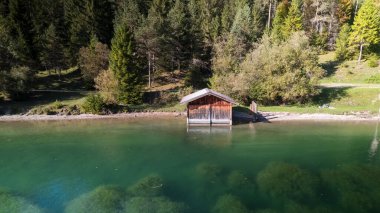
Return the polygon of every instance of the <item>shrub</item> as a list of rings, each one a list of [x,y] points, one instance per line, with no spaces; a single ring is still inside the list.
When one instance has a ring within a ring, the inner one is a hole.
[[[22,66],[15,66],[17,67],[12,67],[10,71],[8,72],[3,70],[0,74],[0,92],[3,92],[8,98],[15,99],[22,99],[29,90],[30,89],[34,74],[28,67]]]
[[[100,114],[103,112],[105,104],[103,98],[98,94],[90,94],[85,100],[85,101],[82,106],[83,110],[87,113],[96,114]]]
[[[379,57],[377,55],[373,54],[369,56],[368,61],[368,66],[372,68],[380,66],[379,65]]]
[[[105,102],[105,103],[110,104],[116,104],[117,102],[118,88],[118,82],[114,74],[111,70],[103,70],[95,79],[95,88],[99,91]]]
[[[110,52],[106,44],[103,44],[99,42],[96,38],[92,38],[90,45],[87,47],[82,47],[79,51],[79,66],[84,79],[89,85],[93,85],[94,81],[94,80],[102,70],[104,70],[108,68],[108,61],[109,52]]]

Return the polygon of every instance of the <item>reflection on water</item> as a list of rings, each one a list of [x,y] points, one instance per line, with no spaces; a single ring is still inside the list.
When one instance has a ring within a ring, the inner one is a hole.
[[[227,146],[231,145],[232,141],[232,127],[230,126],[188,126],[187,129],[187,135],[189,143],[194,143],[203,145],[216,146]]]
[[[376,153],[377,153],[379,141],[378,140],[378,133],[379,121],[377,121],[376,127],[373,140],[372,140],[369,151],[369,158],[370,160],[375,157]]]

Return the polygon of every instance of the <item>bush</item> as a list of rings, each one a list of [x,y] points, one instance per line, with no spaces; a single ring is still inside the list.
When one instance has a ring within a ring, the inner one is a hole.
[[[296,32],[287,40],[279,43],[274,41],[270,38],[264,36],[257,48],[248,53],[242,63],[240,63],[238,69],[232,72],[227,72],[215,73],[211,81],[211,86],[218,91],[237,99],[246,102],[253,99],[263,104],[280,104],[303,103],[311,100],[313,96],[319,94],[319,90],[316,86],[319,79],[321,79],[325,73],[318,63],[318,51],[314,48],[310,46],[308,39],[304,32]]]
[[[103,44],[99,42],[95,37],[91,41],[90,45],[87,47],[82,47],[79,51],[79,66],[84,79],[89,85],[93,85],[94,81],[94,80],[102,70],[104,70],[108,68],[108,61],[109,52],[110,52],[106,44]]]
[[[379,65],[379,57],[377,55],[373,54],[369,56],[368,61],[368,66],[372,68],[378,67]]]
[[[90,94],[85,100],[85,101],[82,106],[83,110],[87,113],[95,114],[99,114],[103,113],[105,105],[103,98],[98,94]]]
[[[118,88],[118,82],[114,74],[111,70],[103,70],[95,79],[95,88],[99,91],[105,102],[105,103],[110,104],[116,104],[117,102]]]
[[[0,74],[0,92],[4,93],[6,97],[13,99],[21,99],[25,97],[25,96],[29,91],[34,74],[29,68],[30,67],[20,66],[15,66],[17,67],[12,67],[10,71],[8,72],[3,70]]]

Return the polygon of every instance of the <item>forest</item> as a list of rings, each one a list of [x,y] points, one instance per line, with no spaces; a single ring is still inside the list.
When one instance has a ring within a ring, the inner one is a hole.
[[[368,61],[377,66],[380,49],[380,0],[374,0],[0,0],[0,93],[3,98],[9,100],[27,99],[38,72],[45,71],[49,75],[73,68],[80,70],[82,84],[89,90],[97,90],[96,94],[88,98],[90,103],[99,102],[106,104],[142,104],[144,93],[152,90],[153,85],[159,75],[174,76],[184,81],[181,90],[189,91],[205,87],[209,87],[231,96],[243,104],[255,100],[262,104],[283,104],[306,103],[321,91],[315,85],[327,73],[318,63],[318,55],[327,51],[334,51],[337,62],[356,59],[358,64]],[[47,86],[52,82],[41,82]]]

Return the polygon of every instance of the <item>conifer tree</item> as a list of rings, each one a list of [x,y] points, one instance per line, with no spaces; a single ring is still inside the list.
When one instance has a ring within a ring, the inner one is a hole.
[[[42,64],[46,70],[54,69],[58,69],[59,70],[63,68],[64,64],[64,52],[63,47],[59,38],[57,35],[55,26],[52,23],[46,30],[42,38],[42,42],[43,44],[42,49],[40,53],[40,57],[39,57]]]
[[[284,22],[287,16],[288,12],[288,1],[286,0],[279,4],[276,10],[276,13],[273,22],[273,26],[271,34],[273,38],[279,41],[283,39],[284,39],[284,34],[283,30],[284,26]]]
[[[167,18],[169,26],[170,26],[169,41],[171,47],[170,52],[173,64],[174,62],[177,66],[177,69],[180,70],[181,68],[181,62],[184,62],[184,65],[187,65],[190,58],[189,52],[190,46],[190,34],[189,30],[190,26],[189,17],[188,11],[186,9],[186,5],[180,0],[176,0],[174,5],[168,14]],[[172,68],[173,70],[173,65]]]
[[[349,52],[349,46],[348,48],[349,42],[350,30],[351,30],[350,26],[348,24],[344,24],[341,28],[338,39],[336,40],[335,55],[336,59],[339,60],[344,60],[348,58]]]
[[[352,28],[352,31],[350,37],[350,43],[353,45],[358,45],[359,49],[358,63],[360,63],[362,58],[363,50],[364,46],[368,46],[374,44],[378,44],[380,41],[380,6],[376,5],[374,0],[366,0],[363,4],[361,8],[359,9],[358,14],[355,18]]]
[[[303,28],[303,17],[301,9],[302,4],[301,0],[294,0],[291,2],[291,6],[290,6],[288,15],[285,20],[284,27],[284,34],[285,38],[287,38],[293,33],[297,31],[301,31]]]
[[[122,25],[117,27],[114,38],[112,40],[112,46],[110,56],[110,67],[118,81],[118,98],[120,102],[128,104],[137,104],[141,102],[142,96],[142,80],[142,76],[137,64],[135,45],[133,35],[125,25]]]

